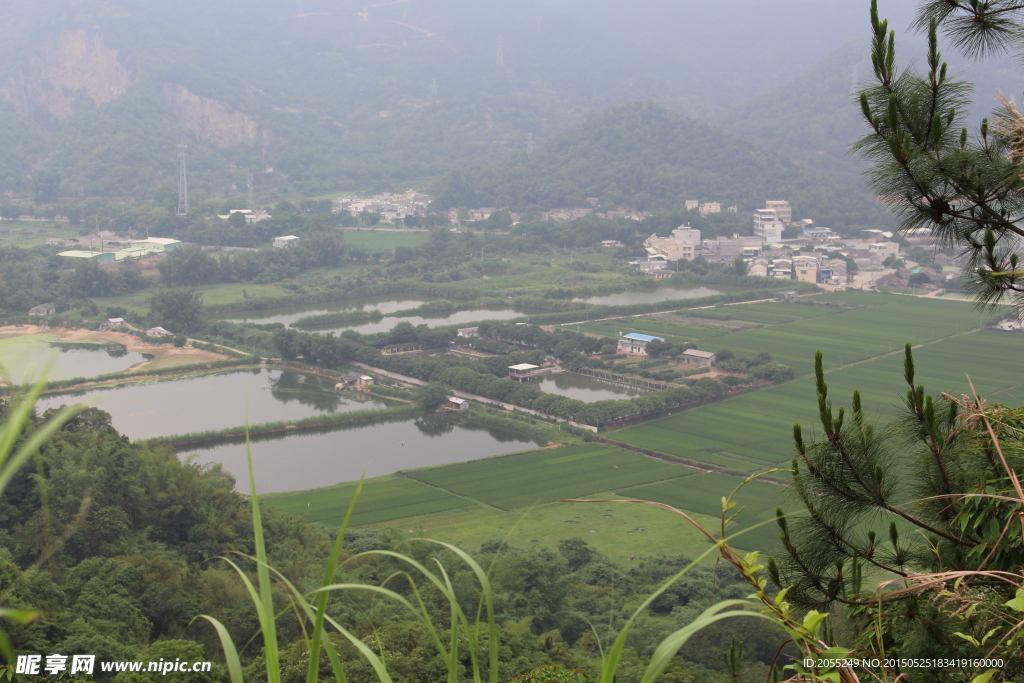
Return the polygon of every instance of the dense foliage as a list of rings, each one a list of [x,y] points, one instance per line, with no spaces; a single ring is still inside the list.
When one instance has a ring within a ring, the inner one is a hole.
[[[859,191],[842,188],[824,176],[794,164],[653,103],[615,106],[590,116],[586,124],[565,133],[532,155],[516,155],[501,163],[451,173],[435,184],[436,203],[441,207],[462,206],[508,206],[519,211],[565,206],[586,206],[588,197],[597,198],[600,204],[611,207],[626,206],[643,210],[670,210],[681,206],[686,199],[721,202],[724,206],[737,205],[745,214],[762,207],[765,199],[788,198],[794,208],[794,218],[809,217],[836,230],[855,232],[883,221],[883,210]]]

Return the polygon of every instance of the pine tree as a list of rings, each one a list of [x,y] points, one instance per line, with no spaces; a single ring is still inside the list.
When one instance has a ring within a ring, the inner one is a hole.
[[[916,26],[928,34],[927,70],[924,74],[897,68],[895,56],[895,33],[878,17],[877,0],[871,2],[873,85],[860,93],[860,109],[871,132],[852,148],[871,164],[867,177],[874,192],[892,207],[901,220],[902,230],[930,227],[940,247],[959,249],[967,258],[966,277],[969,289],[977,301],[988,306],[1007,298],[1024,311],[1024,268],[1019,267],[1019,241],[1024,235],[1024,115],[1006,98],[992,125],[986,118],[973,136],[963,124],[971,89],[970,83],[950,79],[937,45],[940,27],[967,55],[981,57],[995,51],[1022,47],[1024,36],[1020,20],[1024,14],[1024,3],[1007,0],[929,0],[920,7]]]
[[[1015,619],[1003,623],[1007,599],[1015,596],[1015,585],[988,572],[1003,572],[1020,579],[1024,561],[1021,531],[1024,526],[1024,497],[1018,495],[1019,473],[1024,471],[1023,413],[971,399],[929,395],[916,380],[913,353],[907,344],[903,371],[907,387],[900,413],[887,424],[875,426],[865,414],[859,392],[854,392],[850,410],[833,408],[818,351],[815,368],[821,437],[807,442],[801,425],[793,426],[797,456],[792,463],[792,481],[787,490],[807,511],[789,519],[777,510],[784,554],[768,562],[769,575],[794,603],[821,611],[844,605],[857,631],[859,647],[888,656],[917,657],[984,656],[1003,636],[1012,637]],[[958,583],[927,584],[922,575],[966,571]],[[962,671],[934,671],[919,680],[955,681]],[[995,628],[987,647],[979,645],[986,631]],[[1024,674],[1024,663],[1017,655],[1014,670]],[[977,638],[977,645],[958,633]]]

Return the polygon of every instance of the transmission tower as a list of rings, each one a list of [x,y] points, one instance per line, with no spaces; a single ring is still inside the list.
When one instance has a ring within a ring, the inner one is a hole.
[[[248,205],[249,212],[255,212],[254,192],[253,187],[253,177],[250,171],[247,175]]]
[[[178,154],[180,162],[179,183],[179,197],[177,215],[186,215],[189,209],[187,180],[186,163],[186,155],[187,145],[183,143],[178,145]]]
[[[496,63],[497,67],[501,68],[505,67],[503,53],[502,36],[503,35],[499,34],[497,48],[497,52]]]
[[[433,80],[432,78],[431,91],[432,97],[436,98],[437,96],[437,87],[436,78],[434,78]]]
[[[527,137],[526,148],[527,154],[532,154],[534,147],[533,139],[532,137],[532,133],[528,133]]]

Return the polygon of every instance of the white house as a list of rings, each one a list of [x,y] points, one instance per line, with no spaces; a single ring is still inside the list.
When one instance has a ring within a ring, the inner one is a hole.
[[[278,248],[290,248],[296,246],[300,238],[293,235],[287,235],[285,236],[275,237],[273,241],[273,247]]]

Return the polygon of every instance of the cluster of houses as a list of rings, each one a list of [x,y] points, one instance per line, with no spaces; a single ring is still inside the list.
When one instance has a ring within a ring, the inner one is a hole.
[[[345,196],[332,200],[332,212],[346,212],[352,215],[358,215],[365,211],[379,214],[382,223],[397,223],[403,220],[408,216],[422,216],[426,214],[427,207],[431,200],[430,196],[422,194],[410,189],[403,193],[382,193],[373,195],[369,197]]]
[[[808,282],[830,289],[845,289],[848,284],[850,259],[862,270],[877,270],[891,256],[901,257],[900,244],[892,240],[893,233],[880,230],[865,230],[863,237],[854,239],[841,237],[829,228],[815,225],[812,219],[792,220],[792,207],[784,200],[771,200],[753,215],[753,235],[701,239],[701,231],[684,224],[665,237],[653,234],[643,242],[648,257],[632,262],[638,269],[655,278],[666,278],[672,275],[671,262],[701,257],[710,262],[733,263],[739,256],[745,263],[749,275]],[[927,229],[919,229],[907,235],[908,242],[928,242],[931,235]],[[783,231],[792,226],[798,227],[796,237],[783,238]],[[936,262],[941,261],[941,255],[934,255]],[[686,202],[689,209],[693,202]]]
[[[149,237],[141,239],[124,238],[106,230],[96,234],[73,239],[51,238],[47,239],[47,244],[55,244],[63,246],[74,246],[78,248],[61,252],[57,255],[67,258],[91,260],[101,263],[140,259],[152,255],[158,255],[170,252],[181,247],[183,243],[178,240],[167,238]]]
[[[619,337],[617,344],[617,353],[634,356],[648,356],[647,346],[654,341],[665,341],[664,338],[638,333],[629,333]],[[696,349],[685,349],[679,357],[680,361],[685,363],[703,367],[713,367],[717,362],[717,354]]]
[[[246,225],[268,219],[272,217],[266,210],[258,209],[253,210],[249,209],[235,209],[229,210],[228,214],[218,214],[218,218],[225,220],[229,220],[233,214],[240,214],[244,217]]]

